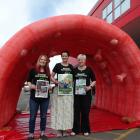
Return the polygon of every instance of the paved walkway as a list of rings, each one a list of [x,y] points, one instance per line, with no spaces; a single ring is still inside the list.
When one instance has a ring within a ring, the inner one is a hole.
[[[118,130],[105,132],[99,133],[93,133],[90,135],[86,137],[81,135],[67,137],[55,138],[50,138],[50,140],[140,140],[140,128],[133,128],[135,129],[122,130]]]
[[[134,129],[122,130],[115,130],[106,132],[96,133],[91,133],[91,135],[84,137],[86,136],[81,135],[73,136],[66,137],[52,138],[48,138],[51,140],[140,140],[140,128],[132,128]],[[21,111],[26,110],[27,112],[29,105],[28,107],[29,97],[29,93],[27,92],[22,92],[21,96],[20,94],[19,104],[18,102],[18,107]],[[38,140],[37,138],[36,140]]]

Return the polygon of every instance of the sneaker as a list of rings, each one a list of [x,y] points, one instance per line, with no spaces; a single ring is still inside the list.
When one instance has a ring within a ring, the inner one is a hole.
[[[65,131],[63,131],[63,135],[61,136],[66,137],[68,136],[68,133]]]
[[[89,133],[87,131],[85,134],[84,132],[84,136],[89,136]]]
[[[75,136],[77,134],[75,132],[71,132],[71,136]]]
[[[42,135],[41,137],[40,135],[40,140],[48,140],[48,137],[44,135]]]
[[[57,133],[57,137],[62,137],[63,136],[62,131],[59,131],[58,129]]]

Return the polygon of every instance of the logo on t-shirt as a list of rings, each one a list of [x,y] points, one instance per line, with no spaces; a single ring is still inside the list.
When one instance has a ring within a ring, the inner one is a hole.
[[[36,78],[42,80],[44,80],[48,78],[49,77],[45,74],[39,74],[35,75]]]
[[[88,76],[84,73],[78,73],[74,76],[78,78],[81,77],[86,77]]]
[[[71,69],[69,68],[62,68],[61,71],[63,71],[67,73],[71,72]]]

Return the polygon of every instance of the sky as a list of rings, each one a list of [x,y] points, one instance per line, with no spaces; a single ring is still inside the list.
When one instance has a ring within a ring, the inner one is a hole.
[[[6,41],[7,41],[19,30],[25,26],[40,19],[46,18],[51,16],[69,14],[82,14],[87,15],[91,9],[97,1],[98,0],[0,0],[0,47],[2,47]]]
[[[2,47],[17,31],[21,29],[25,26],[38,20],[49,17],[58,15],[71,14],[80,14],[87,15],[98,0],[0,0],[0,47]]]

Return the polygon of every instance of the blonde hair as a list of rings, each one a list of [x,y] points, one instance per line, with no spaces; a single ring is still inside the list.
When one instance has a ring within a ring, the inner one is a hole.
[[[79,59],[83,59],[86,60],[86,55],[84,54],[79,54],[77,57],[78,61]]]

